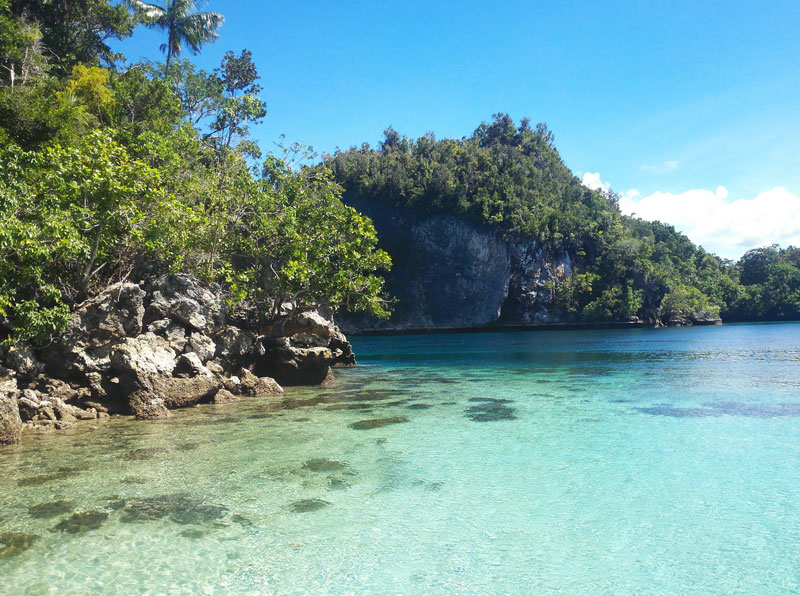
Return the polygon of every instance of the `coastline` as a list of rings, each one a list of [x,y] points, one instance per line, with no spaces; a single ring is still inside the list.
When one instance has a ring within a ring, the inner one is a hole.
[[[516,332],[567,330],[637,329],[671,328],[680,327],[703,326],[719,326],[725,324],[722,320],[700,320],[680,325],[654,325],[649,323],[639,322],[553,323],[544,323],[533,325],[489,325],[474,327],[443,327],[379,329],[356,331],[350,331],[346,334],[350,337],[422,335],[446,334]]]

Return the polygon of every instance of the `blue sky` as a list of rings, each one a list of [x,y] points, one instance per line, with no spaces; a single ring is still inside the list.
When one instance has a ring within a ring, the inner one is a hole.
[[[260,74],[270,114],[254,133],[265,150],[284,132],[290,141],[304,140],[321,152],[380,140],[387,125],[414,138],[432,129],[438,137],[463,137],[498,111],[548,123],[565,163],[591,185],[608,185],[623,196],[623,210],[671,222],[693,239],[722,256],[735,257],[753,246],[774,242],[800,245],[800,1],[534,2],[263,2],[212,0],[204,7],[226,15],[220,38],[192,60],[210,71],[227,50],[251,49]],[[158,58],[162,34],[141,28],[117,47],[131,59]]]

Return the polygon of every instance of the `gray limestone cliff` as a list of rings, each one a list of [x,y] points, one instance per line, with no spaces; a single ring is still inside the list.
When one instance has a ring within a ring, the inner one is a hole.
[[[392,317],[387,321],[343,312],[337,315],[337,323],[347,333],[400,330],[469,328],[491,326],[525,326],[561,322],[552,312],[550,284],[571,276],[573,263],[566,249],[541,245],[530,239],[515,237],[506,238],[487,226],[476,225],[464,218],[446,214],[420,218],[407,209],[389,207],[381,203],[365,201],[353,195],[345,195],[345,202],[373,219],[382,246],[393,258],[393,268],[387,276],[387,292],[397,299]]]

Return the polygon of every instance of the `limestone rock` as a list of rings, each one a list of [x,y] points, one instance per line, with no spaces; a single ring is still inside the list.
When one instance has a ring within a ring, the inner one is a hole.
[[[278,396],[284,394],[283,388],[273,379],[269,377],[259,377],[253,389],[253,395],[256,397]]]
[[[152,393],[162,396],[164,404],[168,409],[182,408],[194,405],[198,403],[211,401],[218,391],[223,387],[219,380],[209,376],[198,376],[185,379],[173,378],[157,378],[152,380]]]
[[[258,376],[267,376],[273,378],[282,385],[319,385],[326,379],[330,366],[335,360],[333,352],[327,347],[298,348],[294,347],[282,347],[268,350],[264,356],[255,363],[255,371]]]
[[[195,352],[203,363],[213,359],[216,351],[216,345],[212,339],[200,333],[191,333],[188,342],[191,351]]]
[[[6,364],[22,376],[33,377],[40,373],[43,369],[43,365],[36,357],[31,346],[24,344],[9,347],[6,354]]]
[[[203,365],[199,356],[194,352],[189,352],[178,357],[177,363],[172,373],[174,377],[183,378],[189,378],[197,376],[203,376],[212,377],[213,375],[209,369]]]
[[[297,347],[327,347],[330,339],[316,334],[305,332],[299,332],[294,334],[288,339],[290,344]]]
[[[153,284],[152,299],[146,310],[145,319],[151,321],[166,318],[199,331],[208,332],[212,331],[221,324],[224,316],[224,308],[220,299],[193,277],[184,274],[162,276]]]
[[[142,330],[145,292],[136,284],[126,282],[113,285],[99,295],[84,303],[72,314],[67,328],[59,340],[43,350],[43,358],[51,375],[83,375],[93,372],[104,372],[109,369],[112,346],[126,337],[137,336]]]
[[[243,368],[239,371],[238,379],[239,383],[238,383],[240,392],[249,395],[255,395],[255,389],[259,381],[259,377],[251,372],[250,370]]]
[[[502,235],[490,226],[478,225],[464,218],[448,214],[421,217],[410,210],[370,201],[351,193],[346,198],[348,203],[372,219],[384,249],[392,256],[393,268],[386,276],[386,291],[398,300],[389,320],[343,312],[337,313],[337,322],[346,333],[379,330],[440,329],[488,326],[521,326],[560,322],[552,313],[553,285],[570,278],[573,271],[572,257],[563,246],[543,245],[529,238]]]
[[[115,347],[111,355],[111,365],[113,370],[123,375],[128,374],[133,374],[137,376],[148,375],[158,375],[171,376],[172,372],[175,367],[175,354],[167,340],[151,333],[147,333],[136,338],[129,338]]]
[[[214,337],[216,342],[216,356],[224,360],[233,362],[251,353],[255,342],[255,336],[250,332],[231,326],[226,326],[217,332]]]
[[[171,323],[164,331],[163,335],[168,342],[171,348],[178,354],[183,352],[186,348],[188,343],[186,335],[186,331],[183,325],[174,323]]]
[[[15,443],[19,441],[22,428],[22,421],[19,414],[17,383],[16,379],[0,379],[0,444],[6,444]]]
[[[39,402],[35,402],[28,398],[23,396],[18,398],[18,404],[19,414],[22,421],[25,422],[32,420],[39,414]]]
[[[212,403],[217,404],[233,403],[241,400],[241,398],[237,397],[226,389],[222,388],[215,394],[212,400]]]

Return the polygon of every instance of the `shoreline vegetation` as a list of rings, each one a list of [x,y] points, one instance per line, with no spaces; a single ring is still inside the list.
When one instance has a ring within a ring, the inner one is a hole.
[[[318,158],[310,147],[282,142],[278,154],[263,153],[249,133],[268,113],[251,51],[228,52],[213,72],[202,71],[180,55],[216,39],[223,15],[198,11],[198,3],[187,0],[158,5],[87,0],[77,12],[64,2],[0,0],[0,444],[18,441],[23,427],[68,428],[81,419],[95,420],[116,413],[159,419],[173,408],[252,395],[280,394],[280,385],[331,383],[330,366],[355,364],[350,344],[333,322],[334,316],[345,332],[361,334],[711,324],[726,322],[800,319],[800,248],[770,247],[751,250],[735,263],[711,255],[668,225],[622,216],[615,193],[588,189],[563,163],[547,126],[498,114],[463,139],[438,139],[431,133],[413,141],[388,127],[378,148],[365,144]],[[129,63],[106,44],[110,38],[126,39],[140,24],[165,31],[165,63]]]

